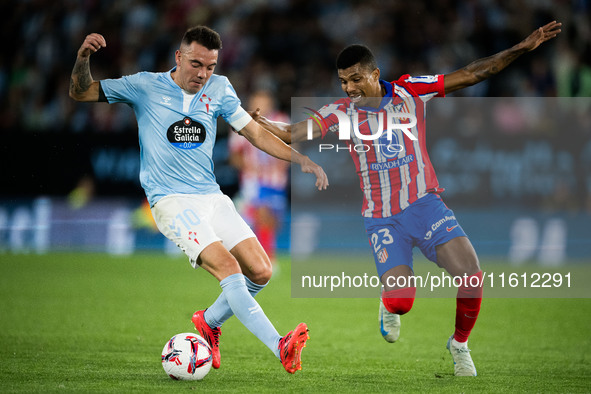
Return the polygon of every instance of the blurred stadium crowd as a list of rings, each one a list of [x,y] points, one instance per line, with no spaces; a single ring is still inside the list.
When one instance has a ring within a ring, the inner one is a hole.
[[[78,49],[87,33],[98,32],[105,36],[108,46],[91,59],[91,68],[94,79],[113,78],[139,71],[167,71],[174,65],[173,55],[186,28],[198,24],[208,24],[221,34],[224,45],[216,73],[228,75],[241,98],[261,89],[274,92],[281,110],[289,112],[291,97],[341,96],[334,69],[334,57],[343,46],[357,42],[365,43],[375,51],[384,78],[394,79],[403,74],[446,73],[517,43],[535,28],[553,20],[563,22],[563,33],[556,41],[521,59],[503,75],[460,93],[469,96],[591,96],[591,2],[587,0],[519,0],[515,1],[481,0],[388,1],[234,0],[12,0],[2,2],[0,9],[4,18],[1,28],[3,43],[0,65],[0,131],[15,130],[73,132],[123,132],[136,129],[135,120],[127,106],[79,105],[68,98],[69,75]]]
[[[247,110],[258,92],[271,92],[277,116],[289,116],[293,97],[342,97],[333,60],[347,44],[364,43],[374,50],[384,79],[393,80],[406,73],[414,75],[447,73],[516,44],[536,28],[556,19],[563,23],[563,32],[554,40],[518,60],[500,75],[453,95],[462,97],[430,103],[429,148],[448,202],[479,209],[462,222],[473,230],[475,244],[492,255],[510,253],[510,245],[522,245],[520,234],[528,236],[526,258],[532,257],[540,244],[574,256],[587,256],[588,220],[577,213],[591,211],[591,0],[390,0],[244,0],[6,0],[0,1],[2,49],[0,53],[0,183],[0,252],[10,244],[10,250],[38,250],[90,247],[122,254],[161,240],[136,238],[135,228],[150,227],[150,214],[145,204],[137,208],[143,197],[138,181],[139,166],[135,118],[131,109],[124,105],[76,103],[68,97],[69,80],[77,50],[89,32],[103,33],[108,45],[91,58],[93,79],[115,78],[141,71],[169,71],[174,65],[174,53],[186,28],[200,24],[210,25],[222,35],[223,47],[216,72],[228,76]],[[313,198],[321,201],[316,215],[339,200],[356,208],[339,210],[339,228],[353,228],[358,219],[358,186],[348,153],[323,155],[301,149],[325,167],[332,183],[329,191],[317,194],[309,181],[294,185],[290,198]],[[230,164],[232,154],[226,142],[229,126],[220,127],[214,157],[217,180],[227,194],[235,195],[239,177]],[[283,249],[289,246],[288,232],[284,231]],[[501,208],[486,216],[493,205]],[[111,195],[114,199],[92,199]],[[479,226],[488,219],[491,226]],[[314,239],[314,231],[304,232]]]

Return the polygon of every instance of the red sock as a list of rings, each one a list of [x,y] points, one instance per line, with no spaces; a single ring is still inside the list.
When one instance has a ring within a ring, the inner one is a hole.
[[[476,322],[480,310],[483,292],[482,283],[482,271],[466,278],[458,289],[457,296],[457,303],[454,339],[459,342],[466,342]]]
[[[397,314],[402,315],[410,311],[413,305],[416,293],[416,287],[407,287],[405,288],[395,289],[390,291],[382,292],[382,300],[386,308],[389,312]]]

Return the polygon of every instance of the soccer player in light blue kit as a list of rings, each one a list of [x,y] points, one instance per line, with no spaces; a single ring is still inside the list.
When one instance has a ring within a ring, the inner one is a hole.
[[[243,108],[232,86],[226,77],[213,74],[222,44],[219,34],[207,27],[199,26],[187,30],[175,55],[176,67],[165,73],[142,72],[116,79],[93,80],[90,71],[89,56],[107,45],[103,35],[95,33],[88,35],[78,51],[70,82],[70,96],[77,101],[93,102],[126,103],[132,107],[137,117],[141,158],[140,180],[145,191],[158,227],[163,234],[173,241],[187,254],[193,267],[203,267],[219,281],[223,292],[210,307],[195,313],[192,321],[212,347],[213,367],[220,368],[219,338],[221,331],[220,326],[233,314],[278,357],[287,372],[292,373],[301,368],[301,352],[308,338],[308,330],[305,323],[300,323],[296,329],[281,337],[253,297],[264,287],[271,277],[272,264],[252,231],[239,215],[230,199],[221,193],[213,172],[212,152],[216,137],[216,121],[220,115],[236,130],[258,148],[277,158],[298,163],[303,172],[315,174],[317,189],[325,189],[329,183],[322,168],[259,126]]]

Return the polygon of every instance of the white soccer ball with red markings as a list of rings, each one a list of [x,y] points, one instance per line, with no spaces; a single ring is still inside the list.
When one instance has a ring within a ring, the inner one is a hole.
[[[211,368],[212,362],[211,348],[207,342],[200,335],[193,333],[183,333],[173,336],[165,345],[162,352],[162,365],[165,372],[174,380],[201,380],[207,375]]]

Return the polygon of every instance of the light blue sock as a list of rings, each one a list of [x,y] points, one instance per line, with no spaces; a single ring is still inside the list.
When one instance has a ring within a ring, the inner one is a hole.
[[[250,294],[246,286],[243,274],[233,274],[220,281],[223,293],[232,311],[244,326],[260,340],[279,358],[279,352],[278,345],[281,337],[264,313],[262,309],[256,301]]]
[[[207,324],[212,328],[219,327],[232,316],[234,315],[229,305],[223,292],[209,308],[207,308],[204,314],[204,318]],[[248,277],[244,276],[247,289],[251,296],[255,297],[267,284],[260,285],[251,281]]]

